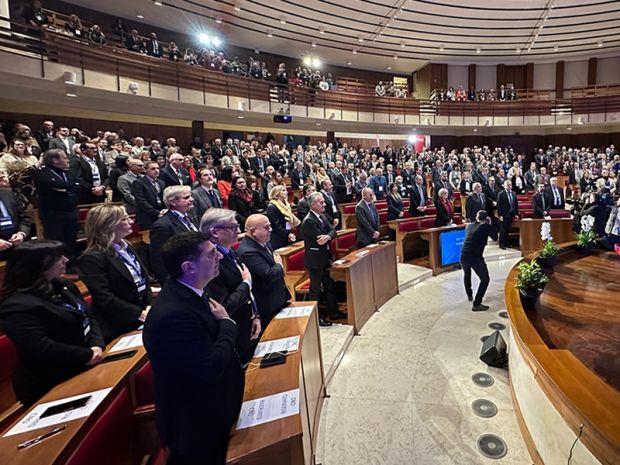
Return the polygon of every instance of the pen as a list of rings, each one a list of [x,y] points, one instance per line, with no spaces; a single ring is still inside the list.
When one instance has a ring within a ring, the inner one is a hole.
[[[20,449],[26,448],[39,443],[44,440],[62,431],[67,428],[67,424],[55,428],[48,432],[40,435],[30,440],[24,442],[18,445],[17,448]]]

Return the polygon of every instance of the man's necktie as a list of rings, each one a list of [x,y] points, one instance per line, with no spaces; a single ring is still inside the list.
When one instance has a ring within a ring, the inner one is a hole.
[[[181,216],[181,220],[190,231],[194,231],[198,230],[196,228],[191,221],[188,216]]]
[[[541,193],[540,196],[541,196],[542,206],[543,211],[546,211],[546,207],[545,203],[544,194]]]

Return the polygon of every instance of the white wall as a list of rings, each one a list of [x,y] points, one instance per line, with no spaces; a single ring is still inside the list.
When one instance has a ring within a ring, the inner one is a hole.
[[[477,89],[484,89],[486,90],[495,89],[497,80],[497,74],[495,65],[491,66],[482,66],[478,65],[476,68],[476,85]]]
[[[452,65],[448,65],[448,87],[452,86],[457,90],[459,86],[463,86],[464,90],[468,88],[468,66]]]
[[[533,85],[534,89],[555,89],[556,67],[555,63],[545,63],[543,64],[534,64],[533,77]]]
[[[565,62],[564,77],[564,88],[569,89],[575,87],[582,87],[587,86],[588,64],[587,59],[582,61]]]
[[[620,84],[620,57],[616,57],[612,58],[598,59],[597,61],[597,85],[603,85]]]

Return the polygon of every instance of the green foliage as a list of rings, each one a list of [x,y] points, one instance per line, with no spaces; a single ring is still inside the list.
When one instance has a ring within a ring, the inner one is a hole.
[[[545,259],[543,258],[548,258],[552,257],[556,255],[559,249],[553,241],[549,240],[545,241],[544,245],[540,252],[539,253],[539,257]]]
[[[525,261],[519,264],[518,267],[519,272],[517,276],[517,282],[515,287],[522,291],[523,293],[531,295],[541,291],[544,286],[549,280],[535,259],[529,262]]]
[[[593,245],[596,241],[597,236],[595,231],[590,230],[588,231],[582,231],[576,234],[575,236],[578,246],[583,247],[589,247]]]

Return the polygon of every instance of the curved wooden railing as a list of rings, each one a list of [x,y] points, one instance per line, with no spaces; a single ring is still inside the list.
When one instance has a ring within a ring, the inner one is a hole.
[[[619,267],[611,252],[598,251],[593,253],[602,259],[600,263],[595,263],[578,252],[575,245],[568,245],[562,248],[554,274],[535,309],[524,310],[515,284],[518,271],[516,265],[508,276],[505,286],[505,300],[511,324],[511,330],[519,353],[525,360],[543,392],[577,437],[583,425],[580,440],[602,465],[615,465],[620,459],[620,392],[605,380],[575,354],[573,349],[555,346],[550,340],[554,337],[543,329],[542,317],[541,310],[566,325],[564,331],[584,331],[582,327],[596,318],[605,319],[605,311],[609,314],[617,305],[619,291],[597,292],[594,286],[590,289],[581,289],[589,284],[596,284],[601,272],[601,263],[611,266],[607,271],[613,274]],[[567,288],[565,273],[580,273],[579,278]],[[596,315],[584,308],[592,304],[600,309]],[[615,363],[613,354],[607,353],[609,365]],[[575,295],[579,295],[579,309],[574,304]],[[611,347],[617,347],[617,341],[608,341]],[[524,436],[528,438],[528,432],[524,431]],[[583,262],[575,266],[577,260]]]

